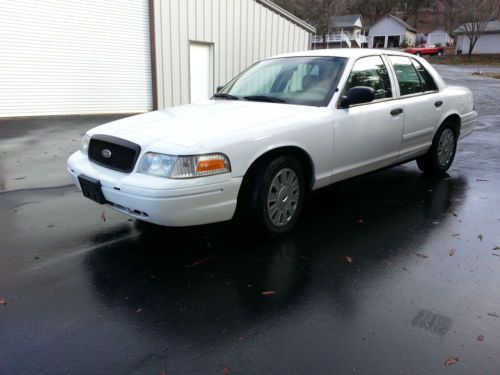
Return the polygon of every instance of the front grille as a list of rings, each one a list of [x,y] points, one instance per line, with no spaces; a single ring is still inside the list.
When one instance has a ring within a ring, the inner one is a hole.
[[[136,144],[123,139],[104,135],[93,135],[90,141],[88,152],[89,159],[95,163],[108,168],[122,172],[130,173],[134,167],[141,150],[140,146]]]

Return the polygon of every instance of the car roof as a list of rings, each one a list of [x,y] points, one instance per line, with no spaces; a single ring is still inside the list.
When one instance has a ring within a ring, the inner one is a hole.
[[[356,48],[337,48],[333,49],[321,49],[287,53],[274,56],[269,58],[269,59],[285,57],[334,57],[355,58],[364,56],[381,55],[391,55],[414,56],[409,54],[402,52],[394,50],[378,49]]]

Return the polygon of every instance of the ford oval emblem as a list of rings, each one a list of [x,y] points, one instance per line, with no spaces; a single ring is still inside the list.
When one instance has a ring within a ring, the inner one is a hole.
[[[101,151],[101,155],[105,158],[110,158],[112,154],[110,150],[108,149],[104,149]]]

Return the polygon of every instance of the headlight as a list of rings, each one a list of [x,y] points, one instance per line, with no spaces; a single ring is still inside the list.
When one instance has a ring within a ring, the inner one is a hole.
[[[162,177],[169,177],[171,171],[173,166],[177,159],[176,156],[167,155],[149,152],[145,154],[142,158],[138,168],[138,172]]]
[[[214,175],[224,173],[229,173],[231,169],[228,158],[224,154],[218,153],[202,155],[186,156],[174,156],[148,152],[144,155],[138,167],[138,172],[158,176],[176,179],[183,179]]]
[[[88,150],[90,141],[90,136],[86,134],[83,138],[82,140],[80,149],[82,153],[87,154],[88,154]]]

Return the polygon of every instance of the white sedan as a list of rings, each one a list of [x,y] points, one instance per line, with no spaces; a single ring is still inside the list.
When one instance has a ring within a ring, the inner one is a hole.
[[[84,196],[141,220],[167,226],[189,226],[231,220],[237,212],[268,234],[277,235],[287,232],[296,224],[306,193],[345,179],[389,166],[416,160],[420,169],[429,174],[445,173],[453,161],[458,140],[473,132],[477,115],[473,108],[473,96],[468,88],[447,85],[438,74],[425,60],[405,53],[365,49],[332,49],[301,52],[273,57],[256,63],[223,87],[209,101],[156,111],[119,120],[89,130],[83,139],[81,149],[69,157],[67,169]]]

